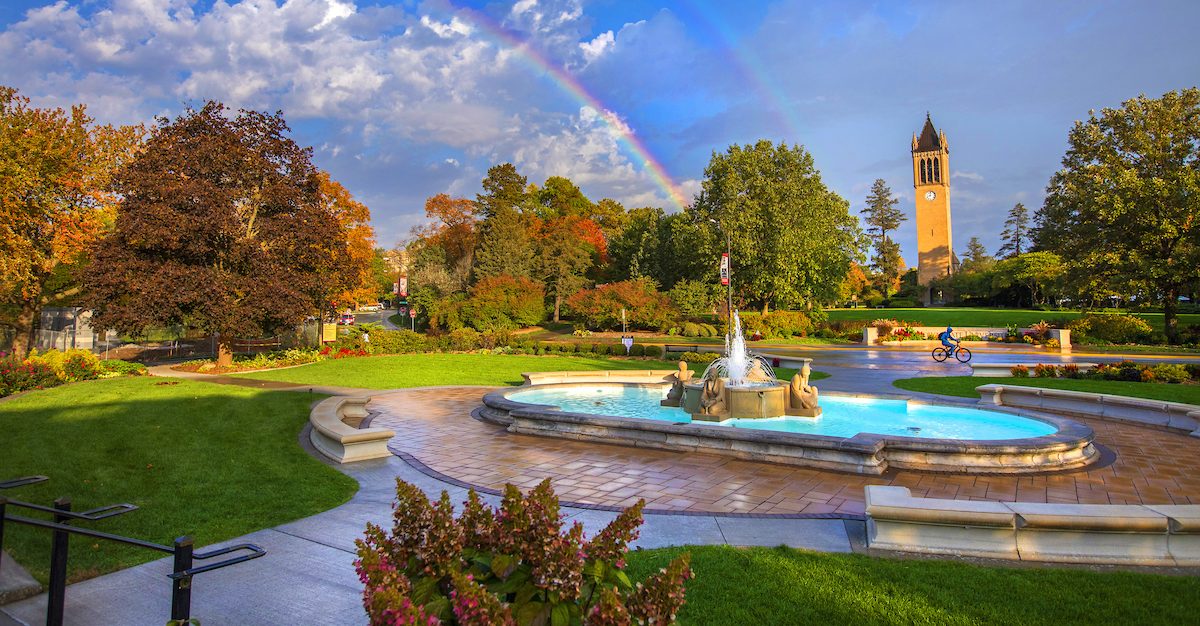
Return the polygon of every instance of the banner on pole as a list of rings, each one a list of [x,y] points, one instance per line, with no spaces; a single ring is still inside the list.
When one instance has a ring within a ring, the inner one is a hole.
[[[397,284],[399,291],[399,295],[404,296],[408,296],[408,280],[407,276],[401,276]]]
[[[720,277],[722,286],[728,286],[730,279],[729,253],[722,253],[720,267]]]

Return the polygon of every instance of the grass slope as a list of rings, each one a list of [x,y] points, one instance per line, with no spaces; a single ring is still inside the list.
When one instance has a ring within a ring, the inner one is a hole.
[[[1200,405],[1200,385],[1188,384],[1170,384],[1052,378],[1014,378],[1010,377],[986,378],[963,376],[946,377],[926,377],[894,380],[894,386],[905,390],[971,398],[979,398],[975,388],[987,384],[998,384],[1068,390],[1119,395]]]
[[[876,309],[860,308],[856,309],[839,309],[827,311],[830,321],[843,320],[864,320],[869,321],[882,318],[888,318],[915,322],[927,326],[967,326],[1004,327],[1010,323],[1025,327],[1043,320],[1062,319],[1075,319],[1083,314],[1077,311],[1044,311],[1013,309],[975,308],[914,308]],[[1157,329],[1163,329],[1163,315],[1156,313],[1136,313],[1137,317],[1144,319]],[[1200,324],[1200,314],[1179,315],[1179,325]]]
[[[0,403],[0,430],[8,443],[0,457],[0,479],[43,473],[51,478],[49,482],[2,492],[7,497],[47,506],[59,496],[71,496],[75,512],[124,501],[140,506],[140,510],[86,525],[90,528],[167,544],[179,535],[192,534],[198,547],[320,512],[345,502],[358,489],[355,481],[309,456],[296,442],[315,396],[292,392],[266,392],[230,386],[145,377],[92,381],[25,394]],[[162,557],[159,553],[112,543],[73,538],[69,562],[73,579],[85,578]],[[11,523],[5,530],[5,548],[44,583],[49,567],[49,532]],[[30,512],[9,508],[9,512],[30,517]]]
[[[1060,568],[992,568],[947,561],[885,559],[856,555],[814,553],[786,548],[740,548],[714,546],[635,551],[630,554],[628,571],[635,581],[657,571],[682,552],[691,552],[695,578],[687,582],[687,600],[678,617],[682,625],[769,624],[1067,624],[1071,623],[1148,624],[1189,624],[1200,609],[1200,595],[1195,578],[1119,572],[1102,573]]]

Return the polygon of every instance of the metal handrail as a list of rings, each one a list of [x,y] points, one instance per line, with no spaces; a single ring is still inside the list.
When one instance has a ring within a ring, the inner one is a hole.
[[[48,476],[36,475],[34,476],[28,476],[4,481],[0,481],[0,489],[8,489],[44,482],[49,480]]]
[[[53,532],[46,623],[51,626],[62,626],[65,600],[69,535],[73,534],[130,545],[174,555],[173,571],[168,576],[172,585],[171,621],[179,623],[190,621],[191,581],[194,576],[261,557],[267,552],[255,544],[245,543],[219,548],[195,554],[192,539],[186,536],[177,538],[170,546],[72,525],[76,521],[98,521],[136,510],[137,506],[126,503],[99,507],[82,512],[72,512],[70,500],[63,498],[55,501],[53,507],[49,507],[0,497],[0,549],[3,548],[4,526],[8,521],[49,530]],[[48,481],[46,476],[30,476],[1,482],[0,488],[11,488]],[[53,514],[53,521],[8,514],[9,506]],[[193,560],[206,560],[240,552],[243,554],[193,568]]]

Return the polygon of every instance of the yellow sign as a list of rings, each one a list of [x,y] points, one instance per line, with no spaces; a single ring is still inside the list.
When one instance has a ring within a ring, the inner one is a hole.
[[[322,326],[321,342],[332,342],[337,340],[337,325],[334,323],[323,323]]]

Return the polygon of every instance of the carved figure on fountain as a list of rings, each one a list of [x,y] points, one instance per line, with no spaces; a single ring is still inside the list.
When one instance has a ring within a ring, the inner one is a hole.
[[[726,394],[725,383],[723,379],[714,375],[706,378],[704,381],[702,394],[700,400],[700,412],[702,415],[715,417],[722,416],[728,412],[726,401]]]
[[[682,360],[678,362],[678,372],[674,374],[674,378],[671,389],[665,399],[659,402],[661,406],[680,407],[684,396],[684,386],[691,378],[691,373],[686,362]]]
[[[806,362],[800,372],[794,375],[788,388],[788,399],[786,414],[794,416],[817,417],[821,415],[822,411],[819,405],[819,393],[817,387],[808,384],[811,373],[811,369]]]

